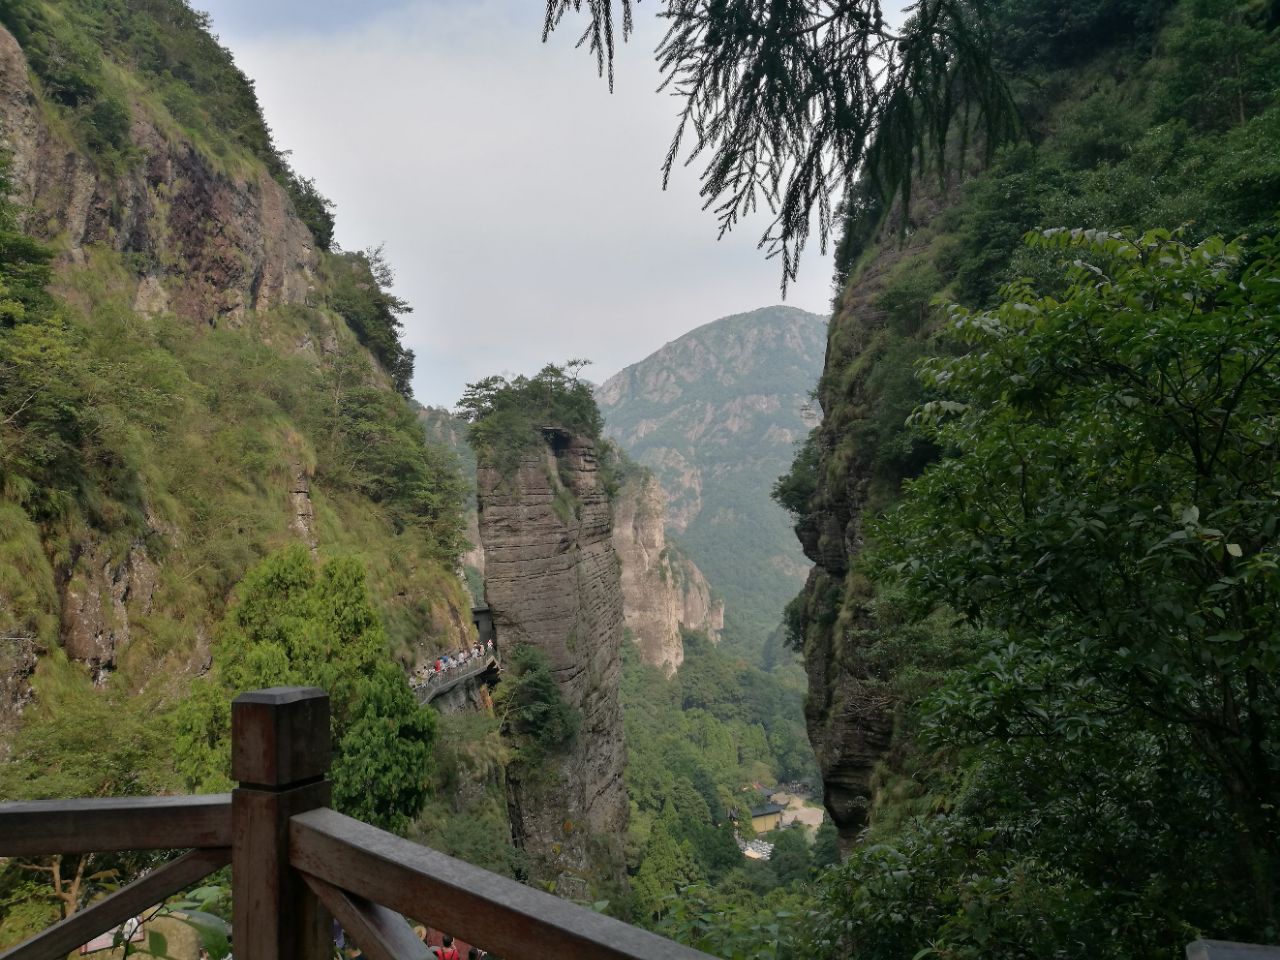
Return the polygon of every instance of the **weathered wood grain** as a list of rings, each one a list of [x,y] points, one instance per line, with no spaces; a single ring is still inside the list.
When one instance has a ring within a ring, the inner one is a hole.
[[[369,960],[431,960],[431,955],[424,943],[415,936],[403,917],[394,911],[308,875],[304,875],[307,884],[339,922]]]
[[[277,687],[240,694],[232,701],[232,777],[243,786],[275,786],[298,783],[324,776],[328,773],[331,753],[328,698],[322,689],[311,687]]]
[[[328,770],[330,747],[328,695],[316,688],[275,688],[241,695],[232,702],[233,773],[244,782],[232,793],[233,907],[234,954],[242,960],[328,960],[332,952],[331,921],[327,911],[289,862],[289,823],[291,816],[330,803],[331,786],[323,776]]]
[[[229,793],[199,796],[141,797],[13,802],[0,804],[0,856],[22,857],[145,849],[222,848],[231,845],[231,806]]]
[[[443,930],[510,960],[543,960],[547,957],[572,957],[576,960],[639,960],[660,957],[664,960],[710,960],[708,955],[418,845],[328,809],[318,809],[292,817],[290,832],[290,860],[296,868],[307,874]]]

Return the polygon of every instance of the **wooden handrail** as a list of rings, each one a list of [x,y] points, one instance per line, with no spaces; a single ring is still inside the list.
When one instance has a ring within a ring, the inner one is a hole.
[[[0,803],[0,857],[22,857],[154,849],[222,848],[231,846],[231,794],[197,796],[139,797],[36,801]]]
[[[303,874],[306,883],[352,939],[359,945],[361,952],[368,960],[433,960],[426,944],[417,937],[401,915],[392,910],[336,887],[310,875]]]
[[[443,929],[509,960],[542,960],[547,957],[571,957],[577,960],[710,960],[708,955],[411,842],[325,807],[293,816],[290,822],[290,861],[296,870]]]
[[[328,697],[317,688],[275,688],[239,695],[232,704],[232,775],[241,785],[230,795],[54,801],[0,804],[0,856],[31,856],[135,849],[196,848],[4,954],[0,960],[53,960],[231,861],[235,948],[237,960],[327,960],[332,951],[330,913],[336,916],[373,960],[421,960],[426,950],[412,935],[403,916],[424,920],[511,960],[542,960],[547,956],[591,960],[712,960],[707,955],[418,845],[329,809],[330,726]]]

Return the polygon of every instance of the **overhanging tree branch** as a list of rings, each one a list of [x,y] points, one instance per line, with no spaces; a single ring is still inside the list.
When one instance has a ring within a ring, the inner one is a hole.
[[[669,25],[655,53],[664,79],[659,88],[685,101],[662,168],[664,189],[675,167],[702,161],[702,204],[716,213],[721,237],[763,206],[773,215],[758,245],[783,262],[782,290],[797,276],[799,261],[815,220],[821,247],[825,250],[836,217],[832,194],[848,191],[856,178],[866,176],[886,202],[898,196],[909,206],[913,179],[929,165],[941,177],[948,169],[948,143],[958,131],[960,159],[975,136],[988,152],[1017,132],[1017,118],[1010,93],[993,61],[985,0],[921,0],[906,9],[907,20],[899,30],[891,29],[877,0],[666,0],[658,13]],[[598,0],[547,0],[544,41],[571,11],[589,17],[578,46],[587,45],[612,88],[616,22],[620,19],[624,41],[633,30],[633,1]]]

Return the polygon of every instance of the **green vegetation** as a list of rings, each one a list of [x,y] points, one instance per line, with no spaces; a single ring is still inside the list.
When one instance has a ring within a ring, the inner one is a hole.
[[[400,340],[403,325],[400,317],[412,309],[407,303],[388,292],[394,280],[391,269],[383,257],[381,247],[362,252],[341,254],[329,259],[331,274],[328,294],[330,307],[344,319],[360,343],[370,351],[390,377],[397,391],[406,397],[410,396],[414,359],[413,351],[404,347]]]
[[[541,649],[529,644],[521,644],[505,654],[503,665],[503,680],[495,698],[495,705],[502,719],[502,732],[515,746],[515,757],[526,770],[534,770],[549,753],[554,753],[575,737],[581,722],[580,713],[565,701],[552,674],[550,660]]]
[[[0,797],[12,798],[170,792],[225,775],[224,767],[196,768],[223,755],[227,700],[246,685],[312,677],[335,693],[337,801],[356,815],[402,829],[423,805],[430,768],[431,720],[411,699],[396,661],[456,645],[467,599],[452,570],[461,547],[463,486],[453,456],[425,442],[412,409],[386,382],[406,382],[412,357],[396,342],[398,302],[385,289],[390,280],[372,255],[324,255],[314,306],[281,305],[210,327],[189,316],[135,311],[141,257],[92,243],[51,270],[54,253],[21,234],[4,177],[0,177],[0,623],[10,692],[35,694],[20,718],[6,715]],[[49,3],[0,1],[0,22],[15,32],[30,60],[42,118],[56,137],[86,154],[106,181],[141,161],[126,133],[140,110],[175,148],[190,143],[217,175],[251,183],[266,169],[285,183],[323,248],[333,227],[324,200],[275,156],[248,83],[203,28],[204,19],[176,0]],[[7,863],[0,873],[0,942],[10,944],[152,864],[150,858],[99,857]],[[190,698],[192,676],[211,655],[215,671]],[[278,553],[301,540],[316,544],[317,568],[304,548]],[[200,266],[168,261],[166,271],[199,274]],[[38,196],[30,215],[39,227],[48,198]],[[191,749],[175,762],[175,736]]]
[[[236,600],[215,639],[212,675],[198,680],[175,712],[176,769],[186,788],[194,792],[214,792],[230,787],[230,700],[239,692],[274,686],[317,686],[329,693],[335,757],[332,768],[334,805],[349,815],[399,831],[422,809],[431,772],[430,751],[435,734],[434,713],[416,703],[402,669],[388,657],[387,638],[371,603],[361,565],[350,559],[334,559],[317,568],[304,547],[296,545],[268,558],[248,572],[236,590]]]
[[[633,912],[640,922],[666,924],[683,889],[691,885],[706,885],[707,895],[735,899],[755,896],[811,879],[812,861],[808,841],[788,830],[781,863],[745,860],[734,841],[734,830],[750,832],[749,809],[761,801],[754,785],[794,780],[816,783],[816,770],[800,716],[802,691],[720,650],[701,634],[685,633],[685,663],[670,680],[659,670],[641,662],[635,644],[624,643],[622,690],[628,757],[625,775],[633,812],[627,854],[632,869]]]
[[[441,714],[438,719],[434,784],[425,809],[408,832],[409,838],[452,856],[510,877],[527,876],[528,867],[523,852],[512,845],[505,784],[505,769],[513,758],[510,742],[502,736],[502,719],[489,713]]]
[[[818,883],[812,914],[790,927],[790,950],[809,956],[1031,956],[1174,957],[1196,935],[1274,943],[1280,930],[1273,789],[1278,708],[1270,681],[1276,629],[1274,447],[1276,215],[1277,34],[1264,8],[1215,0],[1154,3],[1100,0],[1069,9],[1033,0],[1007,0],[997,6],[995,37],[1030,134],[946,195],[935,190],[906,215],[863,190],[849,201],[836,279],[850,291],[832,324],[829,360],[819,392],[827,417],[775,491],[811,544],[834,551],[832,520],[861,509],[868,554],[821,574],[788,611],[792,643],[840,663],[894,712],[894,738],[871,784],[868,827],[849,860]],[[1209,877],[1188,864],[1219,864]]]
[[[329,250],[333,237],[332,205],[318,191],[313,181],[299,177],[290,167],[285,153],[276,148],[259,109],[252,83],[235,66],[231,55],[210,32],[208,15],[194,10],[183,0],[0,0],[0,22],[16,36],[48,102],[66,121],[77,142],[107,174],[115,174],[141,159],[129,139],[131,103],[140,98],[149,110],[179,130],[218,163],[235,166],[249,160],[260,162],[287,191],[299,216],[310,229],[320,249]],[[143,88],[126,71],[145,83]]]
[[[602,430],[602,421],[589,384],[578,376],[589,360],[571,360],[562,366],[549,364],[532,377],[518,376],[509,382],[502,376],[493,376],[469,385],[458,405],[461,417],[469,422],[468,439],[472,448],[506,475],[514,471],[522,453],[545,442],[544,427],[598,441]]]
[[[910,6],[904,23],[890,24],[878,0],[838,3],[827,0],[795,0],[784,4],[726,0],[707,6],[669,0],[661,10],[668,28],[655,53],[666,89],[684,101],[664,166],[664,185],[677,165],[704,158],[701,196],[718,217],[722,236],[746,216],[767,208],[773,217],[759,244],[781,260],[784,289],[795,274],[813,222],[825,247],[833,221],[833,199],[860,170],[868,171],[888,200],[899,194],[909,203],[918,160],[926,155],[945,166],[949,139],[958,139],[962,156],[976,128],[988,153],[1017,128],[1013,102],[990,45],[995,26],[992,5],[961,0],[922,0]],[[614,28],[612,0],[586,2],[589,22],[580,40],[613,79]],[[583,0],[547,0],[544,40],[571,10],[582,11]],[[623,39],[632,28],[632,0],[621,0]]]
[[[36,700],[0,769],[0,795],[6,799],[91,796],[147,795],[179,791],[210,792],[229,788],[230,701],[239,691],[275,685],[316,685],[331,694],[334,752],[334,804],[348,814],[401,831],[423,807],[433,770],[434,714],[414,701],[403,672],[388,656],[386,635],[372,605],[359,562],[338,558],[318,567],[300,545],[269,557],[249,572],[236,590],[236,599],[216,633],[212,674],[181,690],[181,697],[135,695],[123,670],[110,675],[100,693],[87,688],[86,670],[56,650],[43,659],[35,679]],[[157,861],[157,855],[133,853],[6,861],[0,873],[5,899],[0,915],[0,942],[12,943],[74,911]]]
[[[1214,239],[1191,246],[1158,231],[1136,239],[1058,231],[1037,239],[1032,247],[1077,259],[1052,295],[1015,285],[995,312],[956,312],[952,329],[966,352],[925,366],[924,378],[942,397],[922,410],[917,422],[947,454],[913,483],[877,532],[876,567],[924,606],[944,602],[997,635],[927,700],[931,737],[964,754],[956,816],[916,827],[919,841],[942,855],[989,832],[990,875],[1026,868],[1024,890],[1049,918],[1034,936],[1047,943],[1086,936],[1085,913],[1107,918],[1091,935],[1114,956],[1139,956],[1193,927],[1245,939],[1265,939],[1275,927],[1280,896],[1274,884],[1280,843],[1275,817],[1280,698],[1265,677],[1275,669],[1280,599],[1276,578],[1275,422],[1280,351],[1276,288],[1280,251],[1270,238],[1249,250]],[[993,892],[984,902],[1011,941],[1033,938]],[[960,943],[977,932],[925,923],[912,930],[919,941],[944,934]],[[1213,878],[1186,875],[1188,861],[1223,864]]]

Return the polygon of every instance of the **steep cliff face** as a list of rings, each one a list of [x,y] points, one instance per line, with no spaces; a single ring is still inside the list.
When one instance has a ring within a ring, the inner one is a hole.
[[[759,648],[781,620],[783,607],[803,582],[808,567],[795,542],[785,512],[770,500],[769,489],[793,458],[796,445],[816,422],[809,395],[820,374],[825,330],[823,317],[780,305],[726,318],[701,326],[605,381],[595,394],[609,434],[630,456],[654,471],[669,496],[667,508],[668,531],[724,597],[731,641]]]
[[[913,221],[921,231],[900,242],[896,223],[887,223],[874,239],[882,244],[840,294],[830,323],[825,374],[818,392],[824,418],[810,439],[820,465],[813,475],[814,487],[806,513],[797,519],[796,532],[807,557],[814,562],[800,599],[806,631],[804,651],[809,693],[805,703],[806,724],[823,779],[825,805],[844,836],[850,837],[865,825],[871,800],[873,772],[889,749],[893,731],[894,701],[875,680],[883,680],[864,664],[860,649],[874,633],[873,586],[852,567],[864,544],[864,519],[887,500],[876,463],[879,452],[873,426],[884,411],[884,376],[878,367],[889,351],[889,340],[884,335],[889,317],[881,297],[893,277],[911,266],[932,235],[926,229],[941,209],[935,190],[924,189],[913,206]],[[899,422],[910,410],[897,410]]]
[[[570,895],[626,881],[622,848],[629,812],[622,772],[625,761],[619,683],[623,612],[618,559],[612,543],[610,505],[598,480],[595,445],[580,437],[549,430],[547,444],[525,452],[509,475],[480,460],[477,485],[481,537],[486,558],[485,589],[503,651],[531,643],[546,654],[563,699],[582,716],[577,737],[547,759],[538,772],[509,773],[508,790],[513,839],[529,856],[531,874],[537,879],[556,882],[557,889]]]
[[[167,136],[141,100],[131,103],[129,141],[142,159],[122,174],[106,175],[53,128],[29,79],[26,58],[13,35],[0,26],[0,129],[5,147],[11,154],[11,174],[25,232],[39,239],[60,239],[64,257],[73,263],[83,261],[86,246],[101,245],[136,258],[140,266],[134,306],[145,313],[167,310],[212,324],[242,317],[246,311],[304,302],[314,286],[319,262],[311,234],[293,213],[283,189],[261,166],[248,166],[237,176],[220,170],[189,142]]]
[[[620,561],[625,626],[630,630],[645,662],[663,669],[671,676],[685,659],[680,630],[704,631],[712,641],[718,641],[724,625],[724,602],[712,597],[710,586],[696,565],[667,542],[665,534],[666,494],[656,477],[647,471],[628,480],[616,497],[614,507],[613,542]]]
[[[1079,17],[1064,22],[1053,5],[1015,2],[993,21],[993,42],[1027,122],[1027,141],[1009,145],[987,160],[953,164],[945,190],[934,176],[922,179],[905,214],[899,201],[888,208],[871,194],[854,207],[836,256],[844,284],[831,321],[819,397],[824,419],[790,473],[788,499],[804,549],[814,563],[793,626],[802,628],[810,688],[806,712],[833,816],[848,838],[865,823],[874,797],[872,767],[901,752],[892,743],[895,681],[927,667],[899,644],[896,668],[865,654],[879,640],[902,641],[905,635],[876,617],[878,585],[856,563],[866,544],[867,522],[899,499],[902,481],[918,474],[937,454],[905,425],[916,405],[929,399],[915,376],[916,362],[938,348],[930,336],[947,317],[934,298],[980,309],[999,302],[1001,285],[1025,276],[1046,293],[1061,270],[1055,258],[1025,248],[1020,238],[1036,228],[1079,227],[1103,231],[1182,227],[1187,237],[1264,235],[1280,184],[1268,158],[1280,117],[1275,84],[1262,85],[1233,103],[1207,95],[1199,78],[1223,75],[1244,48],[1275,54],[1273,23],[1235,7],[1209,8],[1179,1],[1151,9],[1151,16],[1113,18],[1115,8],[1099,5],[1078,9]],[[1219,31],[1229,17],[1239,30],[1229,41]]]
[[[266,164],[208,111],[201,136],[176,121],[145,71],[104,32],[61,35],[35,54],[0,25],[0,174],[6,187],[4,225],[48,246],[54,257],[52,283],[63,353],[49,355],[68,374],[65,405],[50,419],[26,422],[32,407],[20,401],[0,412],[7,457],[0,459],[0,521],[8,532],[5,575],[0,577],[0,633],[19,638],[6,653],[0,699],[0,731],[18,726],[48,652],[58,648],[101,693],[111,672],[126,673],[118,689],[180,691],[187,677],[207,668],[213,631],[244,569],[268,552],[297,539],[318,553],[363,550],[391,631],[400,645],[457,646],[470,632],[463,592],[431,552],[431,537],[391,523],[355,478],[367,469],[358,450],[325,439],[340,437],[356,402],[370,418],[390,427],[404,403],[329,299],[330,269],[343,255],[325,253]],[[72,47],[99,79],[109,76],[120,101],[121,129],[110,155],[94,151],[84,135],[85,110],[51,82]],[[181,59],[190,49],[219,50],[187,7],[162,4],[129,10],[140,21],[180,11],[157,42],[170,59],[169,94],[193,96],[178,78],[197,70]],[[22,475],[24,450],[64,428],[75,437],[53,487]],[[5,24],[21,23],[32,10],[74,32],[91,4],[62,9],[37,3],[0,10]],[[233,77],[249,97],[239,117],[266,134],[248,84],[222,50],[214,83]]]

